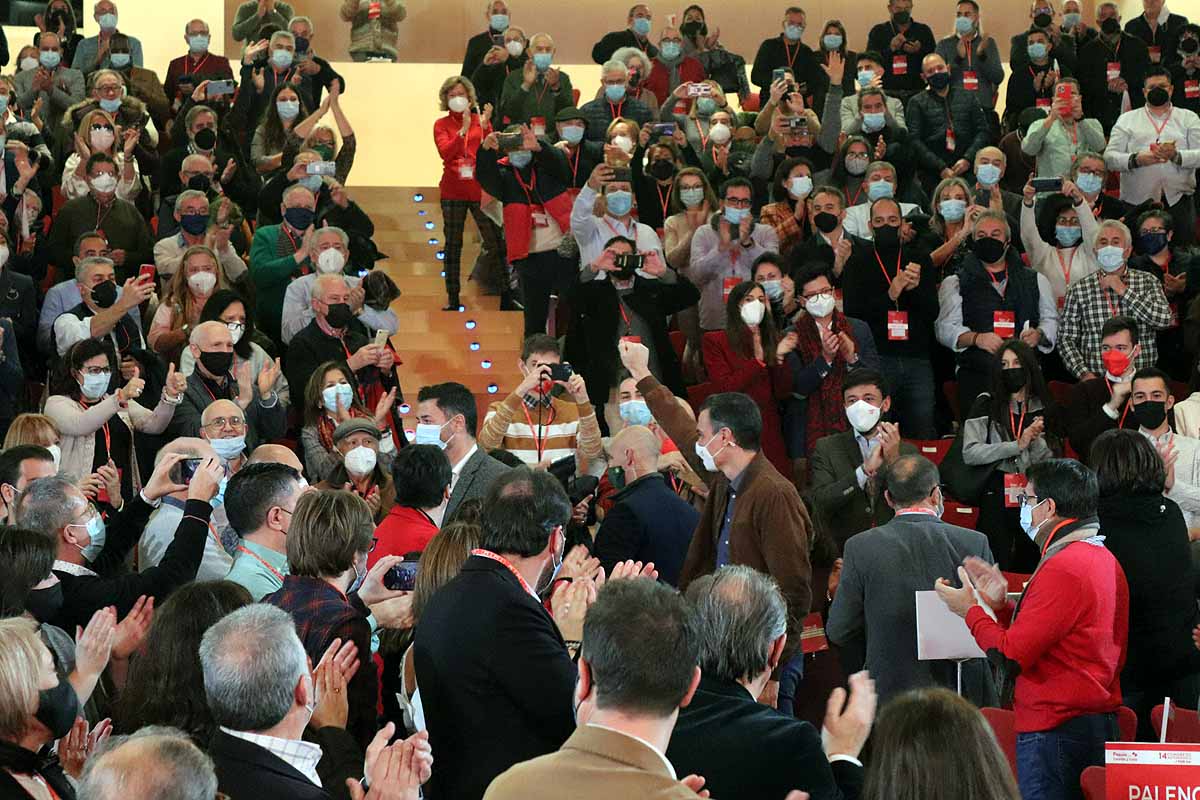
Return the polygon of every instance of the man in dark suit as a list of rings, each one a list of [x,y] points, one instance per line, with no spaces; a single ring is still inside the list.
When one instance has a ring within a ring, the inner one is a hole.
[[[1142,40],[1129,33],[1122,33],[1120,25],[1120,13],[1117,3],[1105,1],[1099,4],[1096,11],[1099,36],[1078,48],[1078,67],[1076,72],[1080,85],[1085,117],[1099,119],[1107,136],[1124,108],[1124,98],[1127,93],[1131,107],[1138,108],[1144,104],[1143,87],[1145,72],[1151,65],[1148,47]],[[1119,69],[1110,77],[1108,64],[1119,64]]]
[[[657,466],[661,445],[656,435],[646,426],[632,425],[621,430],[610,442],[609,478],[617,492],[613,497],[614,504],[596,533],[593,553],[609,575],[618,563],[627,560],[655,563],[661,581],[673,586],[677,584],[682,566],[699,519],[699,512],[671,489]]]
[[[917,452],[912,445],[901,441],[898,424],[881,421],[892,405],[881,374],[875,370],[861,369],[847,373],[842,389],[844,406],[851,425],[849,430],[823,437],[816,442],[810,454],[811,484],[809,495],[820,531],[832,535],[840,553],[849,537],[892,519],[892,510],[884,503],[876,475],[880,469],[901,456]]]
[[[1103,375],[1090,374],[1072,387],[1067,406],[1067,430],[1070,443],[1083,463],[1088,464],[1092,442],[1104,431],[1115,428],[1138,428],[1136,416],[1129,413],[1132,378],[1137,369],[1136,361],[1141,352],[1137,322],[1130,317],[1118,315],[1106,320],[1101,329],[1100,353],[1105,370]]]
[[[784,715],[756,701],[782,655],[786,638],[786,605],[777,585],[768,577],[745,566],[727,566],[694,582],[687,592],[698,629],[704,631],[700,657],[702,677],[692,702],[681,710],[666,755],[682,775],[692,772],[705,776],[705,787],[716,797],[732,800],[784,797],[791,790],[800,789],[816,800],[852,800],[861,794],[864,770],[858,756],[870,731],[876,705],[873,683],[865,672],[851,676],[849,703],[843,712],[840,703],[825,716],[826,741],[812,724]]]
[[[514,764],[559,750],[575,728],[572,699],[577,675],[572,657],[579,649],[583,625],[551,619],[535,593],[554,563],[558,563],[565,543],[564,527],[571,517],[571,505],[560,483],[550,473],[522,468],[513,469],[492,484],[485,500],[481,546],[466,560],[460,573],[431,597],[417,624],[414,645],[415,666],[420,682],[430,742],[437,755],[438,769],[428,787],[427,796],[435,800],[481,797],[491,781]]]
[[[206,700],[218,729],[207,750],[215,767],[220,792],[234,800],[285,797],[291,800],[330,800],[334,796],[324,788],[342,775],[329,769],[331,761],[344,762],[362,754],[346,730],[327,725],[311,732],[320,744],[301,739],[320,700],[316,692],[317,675],[310,671],[308,656],[298,636],[291,614],[261,602],[240,609],[221,619],[204,633],[199,650]],[[398,751],[418,748],[421,768],[406,776],[412,785],[400,784],[398,771],[375,769],[370,776],[373,791],[387,797],[389,791],[411,791],[415,797],[421,777],[427,779],[432,759],[420,733],[404,742],[395,744],[379,757],[390,761]],[[330,657],[324,669],[339,669]]]
[[[968,555],[994,563],[985,535],[952,525],[941,520],[944,503],[936,465],[919,455],[905,455],[885,468],[886,499],[897,515],[888,523],[858,535],[847,541],[842,571],[825,628],[830,642],[862,651],[865,638],[866,668],[876,679],[881,704],[909,689],[935,685],[956,689],[956,664],[952,661],[921,661],[917,659],[914,591],[930,591],[938,577],[953,573]],[[962,695],[977,705],[995,705],[998,698],[987,659],[973,659],[962,665]]]
[[[433,444],[442,448],[451,464],[452,472],[450,497],[443,507],[440,522],[442,526],[449,522],[464,501],[471,499],[483,499],[493,482],[511,469],[490,456],[477,446],[478,409],[474,395],[461,383],[447,382],[421,388],[418,394],[416,444]]]

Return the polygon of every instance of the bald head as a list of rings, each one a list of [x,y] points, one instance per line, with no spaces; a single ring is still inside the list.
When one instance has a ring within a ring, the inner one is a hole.
[[[303,475],[303,464],[295,452],[286,446],[274,444],[265,444],[255,448],[250,457],[248,463],[277,463],[292,467]]]
[[[924,506],[935,508],[940,500],[939,480],[939,474],[937,466],[923,456],[912,454],[901,456],[886,467],[885,476],[886,496],[895,508],[918,506]]]
[[[179,730],[162,726],[149,726],[128,737],[115,737],[99,754],[88,760],[77,794],[80,800],[199,800],[211,800],[217,793],[217,779],[212,761]]]
[[[209,404],[202,413],[201,421],[202,425],[208,425],[213,420],[219,417],[223,417],[234,416],[240,419],[243,415],[240,406],[230,400],[222,399],[218,399]]]
[[[610,446],[611,464],[623,467],[627,470],[627,480],[632,480],[635,476],[628,474],[631,470],[640,477],[656,470],[658,457],[661,447],[658,437],[646,426],[632,425],[621,430],[612,440]]]
[[[190,339],[190,343],[196,345],[203,351],[208,351],[228,339],[230,348],[232,350],[232,341],[227,324],[216,320],[210,320],[199,324],[193,329]]]

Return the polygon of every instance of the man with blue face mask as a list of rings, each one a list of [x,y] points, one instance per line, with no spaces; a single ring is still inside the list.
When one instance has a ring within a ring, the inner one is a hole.
[[[863,175],[863,186],[866,191],[862,192],[857,203],[846,208],[842,224],[844,232],[856,237],[870,240],[873,236],[873,228],[871,224],[871,206],[874,201],[886,198],[898,199],[901,216],[906,217],[913,213],[922,214],[920,206],[904,201],[903,197],[898,197],[898,180],[896,168],[892,163],[882,160],[874,160],[869,163]],[[906,235],[911,239],[911,231],[906,231]]]
[[[230,80],[234,77],[228,58],[210,52],[211,34],[208,23],[201,19],[192,19],[186,24],[183,39],[187,47],[187,53],[172,60],[169,65],[163,87],[168,100],[173,104],[173,109],[178,110],[183,98],[191,94],[203,80]]]
[[[1022,199],[1021,195],[1003,189],[1001,183],[1007,172],[1007,157],[1000,148],[990,145],[979,150],[974,158],[974,172],[976,180],[973,190],[973,196],[977,204],[984,205],[978,202],[986,194],[988,208],[996,209],[999,202],[999,209],[1005,213],[1011,228],[1016,229],[1019,223]],[[1021,249],[1020,242],[1014,242],[1014,247]]]
[[[775,71],[786,68],[792,74],[796,90],[808,101],[828,81],[822,69],[819,56],[802,41],[806,26],[806,13],[801,7],[790,6],[784,10],[780,34],[761,42],[754,59],[750,77],[751,82],[759,87],[760,104],[765,107],[770,97],[771,87],[775,80]]]
[[[632,183],[628,180],[616,180],[613,166],[602,163],[596,167],[584,188],[578,193],[571,211],[570,226],[580,250],[580,271],[582,280],[601,280],[604,271],[592,267],[600,262],[607,244],[616,235],[635,243],[637,253],[644,254],[655,251],[662,264],[666,264],[661,241],[654,229],[634,219]],[[604,199],[603,214],[595,215],[595,202],[602,193]]]
[[[60,37],[52,32],[44,32],[39,37],[38,68],[20,71],[14,78],[16,93],[16,102],[26,115],[30,114],[36,101],[41,100],[41,116],[45,123],[45,135],[55,136],[59,130],[64,112],[85,97],[85,81],[82,72],[63,64],[63,51]]]
[[[652,14],[648,5],[638,4],[630,8],[627,19],[627,28],[605,34],[593,47],[591,54],[593,61],[598,64],[604,64],[611,59],[616,51],[623,47],[634,47],[644,52],[653,59],[658,55],[658,48],[648,39],[652,28]]]
[[[983,107],[990,110],[994,108],[1000,86],[1004,79],[1004,69],[995,40],[982,32],[979,6],[975,0],[963,0],[957,4],[953,32],[939,41],[935,52],[941,57],[950,69],[952,85],[961,88],[974,95]],[[989,113],[998,128],[994,113]]]
[[[613,120],[621,117],[635,121],[640,126],[649,123],[656,114],[642,102],[629,95],[629,71],[625,64],[617,59],[605,63],[601,70],[601,96],[580,106],[580,111],[587,123],[584,146],[587,153],[598,162],[604,159],[604,147],[608,129]]]
[[[586,152],[583,144],[587,123],[579,109],[572,106],[568,106],[558,111],[554,119],[558,137],[555,146],[561,150],[566,158],[571,179],[569,185],[573,195],[586,184],[598,162],[593,154]]]
[[[650,73],[643,81],[643,87],[656,97],[664,100],[682,84],[703,82],[708,77],[702,64],[697,58],[684,52],[684,40],[678,28],[667,27],[662,29],[659,36],[659,52],[657,57],[653,58]],[[675,104],[676,114],[682,108],[685,114],[693,98],[685,98]]]
[[[112,39],[117,34],[118,10],[116,4],[110,0],[100,0],[93,7],[93,16],[100,29],[98,35],[83,39],[76,47],[71,67],[87,75],[98,69],[115,67],[112,57]],[[143,66],[142,44],[134,37],[128,37],[129,51],[133,64],[139,67]]]
[[[143,101],[156,129],[166,129],[170,107],[162,82],[154,70],[141,67],[132,61],[132,38],[118,32],[111,38],[109,58],[112,70],[116,71],[125,82],[127,96]]]
[[[857,94],[845,94],[840,85],[830,85],[826,102],[826,114],[828,114],[830,98],[836,96],[839,100],[839,113],[842,130],[849,134],[860,132],[862,127],[860,94],[872,88],[882,90],[882,81],[885,74],[881,56],[877,52],[868,50],[858,54],[856,73]],[[908,130],[905,121],[903,101],[884,93],[885,109],[887,114],[899,129]],[[823,129],[826,122],[823,116]]]
[[[175,453],[162,458],[139,494],[127,499],[122,511],[105,521],[70,480],[61,476],[42,478],[29,483],[17,504],[18,525],[53,537],[57,546],[53,570],[63,585],[64,602],[57,618],[49,621],[67,630],[86,625],[96,610],[115,605],[118,617],[125,617],[143,595],[164,597],[177,587],[194,580],[209,536],[210,500],[215,496],[224,471],[216,459],[201,460],[187,486],[171,477],[185,457]],[[185,514],[158,566],[137,574],[125,572],[126,559],[154,509],[169,492],[186,491]]]
[[[548,33],[539,33],[531,37],[529,45],[530,57],[521,69],[511,71],[505,80],[499,98],[499,117],[514,123],[530,124],[536,136],[554,139],[555,113],[573,104],[573,88],[568,74],[552,65],[557,48],[553,39]]]
[[[315,53],[313,43],[317,32],[312,18],[305,16],[296,16],[289,22],[287,30],[293,35],[296,45],[295,60],[299,74],[308,79],[311,90],[309,96],[310,108],[320,107],[323,92],[328,91],[336,81],[340,93],[346,92],[346,83],[344,77],[332,68],[329,62]]]
[[[511,19],[507,3],[502,0],[487,0],[483,15],[488,27],[468,40],[462,65],[458,75],[470,77],[482,62],[485,55],[498,43],[503,47],[503,38],[510,24]]]

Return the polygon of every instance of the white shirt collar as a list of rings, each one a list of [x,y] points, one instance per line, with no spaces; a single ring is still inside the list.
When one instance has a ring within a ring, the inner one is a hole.
[[[1139,432],[1149,440],[1156,443],[1160,443],[1171,440],[1175,434],[1168,428],[1161,436],[1156,437],[1143,427],[1139,426]]]
[[[478,449],[477,444],[473,444],[469,451],[465,454],[461,460],[452,466],[452,474],[456,477],[460,475],[465,465],[474,455]]]
[[[298,771],[318,787],[323,787],[316,766],[323,754],[322,748],[317,744],[300,740],[294,740],[234,730],[221,726],[220,730],[231,736],[238,738],[263,748]]]
[[[640,743],[652,751],[661,760],[672,780],[677,780],[677,776],[674,768],[671,763],[660,750],[648,741],[637,736],[611,727],[595,723],[587,723],[587,726],[594,727],[608,731],[614,732],[634,740]]]
[[[1164,2],[1159,15],[1156,21],[1157,25],[1164,25],[1168,20],[1171,13]]]
[[[97,577],[97,573],[85,566],[72,563],[60,560],[55,560],[52,566],[52,570],[66,573],[78,577],[88,576],[91,577]]]

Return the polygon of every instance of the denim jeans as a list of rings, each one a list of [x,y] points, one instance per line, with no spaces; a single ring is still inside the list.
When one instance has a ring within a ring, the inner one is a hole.
[[[1018,734],[1016,751],[1018,784],[1023,800],[1083,800],[1079,777],[1087,766],[1104,766],[1105,742],[1119,739],[1115,713],[1085,715],[1071,719],[1057,728],[1039,732]]]
[[[891,419],[901,421],[900,434],[906,438],[925,439],[936,438],[934,419],[935,391],[932,365],[928,358],[905,356],[881,355],[881,368],[887,381],[892,403]]]
[[[803,652],[797,652],[782,668],[780,672],[780,681],[776,709],[789,717],[794,716],[794,701],[803,678],[804,666],[804,656]]]

